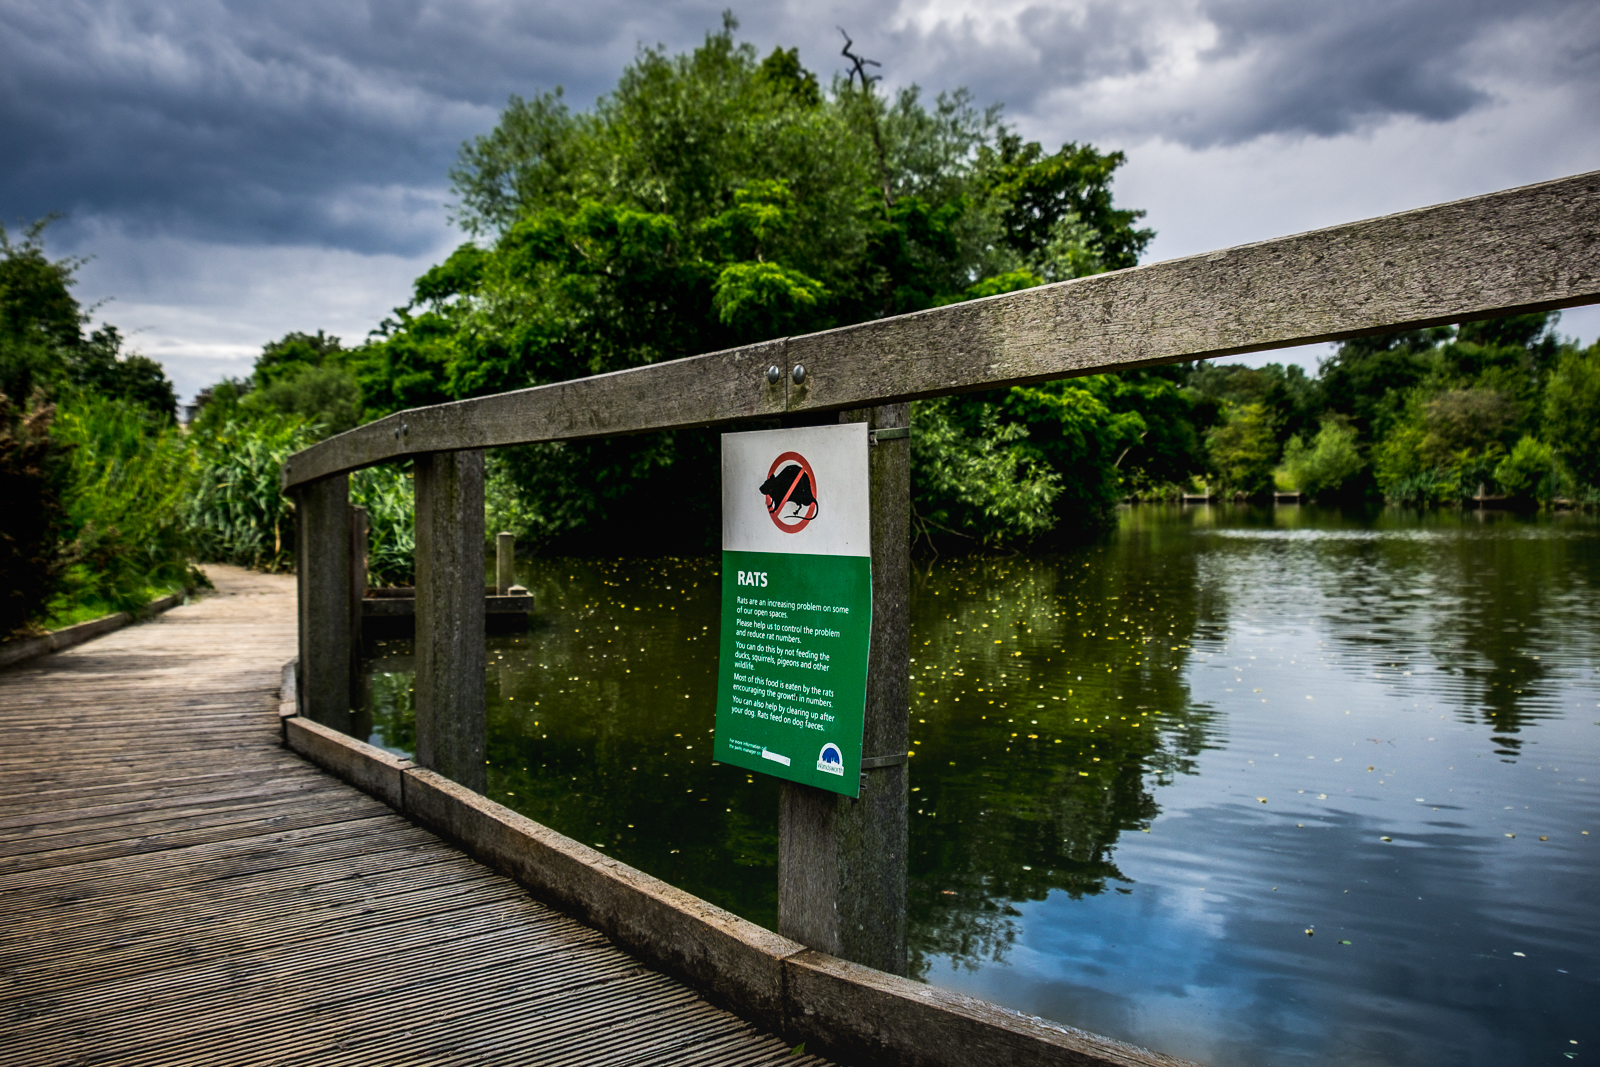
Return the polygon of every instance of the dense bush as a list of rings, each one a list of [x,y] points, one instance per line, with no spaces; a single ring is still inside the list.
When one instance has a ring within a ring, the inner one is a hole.
[[[912,446],[913,464],[912,499],[914,532],[931,547],[952,536],[987,545],[1035,537],[1054,525],[1054,504],[1061,493],[1061,479],[1036,450],[1027,446],[1028,428],[1018,423],[1001,421],[997,407],[986,406],[975,409],[976,419],[964,427],[955,403],[944,398],[914,404]]]
[[[1284,467],[1294,488],[1313,497],[1327,497],[1341,493],[1350,485],[1366,465],[1357,445],[1357,435],[1353,429],[1337,420],[1331,418],[1324,421],[1316,436],[1308,446],[1299,436],[1291,437],[1284,450]]]
[[[62,505],[69,459],[62,444],[48,433],[55,411],[51,405],[38,405],[23,412],[0,392],[0,498],[5,504],[0,509],[0,640],[38,620],[59,592],[66,566],[63,539],[67,516]]]
[[[1530,435],[1520,438],[1509,454],[1495,469],[1494,479],[1505,493],[1517,497],[1547,502],[1555,495],[1557,488],[1555,452],[1550,446]]]
[[[181,432],[140,402],[83,393],[62,406],[51,435],[69,452],[70,474],[65,497],[68,566],[62,610],[74,605],[103,606],[110,611],[139,608],[159,592],[197,580],[192,571],[193,547],[184,514],[195,485],[195,458]]]
[[[1272,489],[1274,468],[1279,457],[1275,423],[1267,407],[1261,403],[1250,403],[1229,409],[1222,423],[1212,430],[1206,442],[1217,485],[1226,492],[1252,496]]]
[[[1545,390],[1543,415],[1546,440],[1554,450],[1577,486],[1600,490],[1600,341],[1585,351],[1567,351],[1562,354]]]

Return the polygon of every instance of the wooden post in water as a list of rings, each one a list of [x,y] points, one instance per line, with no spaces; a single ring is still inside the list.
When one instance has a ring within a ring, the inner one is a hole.
[[[496,591],[499,596],[508,596],[510,587],[516,584],[515,575],[515,539],[513,533],[501,532],[497,534],[496,547]]]
[[[860,799],[853,799],[804,785],[782,782],[780,806],[779,932],[814,949],[895,974],[906,974],[907,820],[909,625],[909,437],[897,436],[869,446],[871,504],[872,615]],[[874,430],[909,427],[909,404],[901,403],[840,413],[840,422],[867,421]]]
[[[299,626],[299,676],[297,680],[301,713],[319,723],[343,731],[349,730],[352,702],[352,634],[360,619],[351,616],[351,511],[348,501],[348,475],[340,474],[301,485],[296,491],[296,562]]]
[[[484,458],[481,450],[419,455],[415,464],[416,566],[415,646],[416,762],[480,793],[486,788],[485,620],[484,597]]]

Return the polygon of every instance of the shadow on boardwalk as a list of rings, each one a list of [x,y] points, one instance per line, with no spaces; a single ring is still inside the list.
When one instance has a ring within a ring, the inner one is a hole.
[[[139,1064],[738,1063],[818,1064],[612,947],[602,936],[530,899],[524,891],[366,796],[313,768],[277,744],[280,666],[295,654],[294,580],[214,566],[215,595],[81,647],[0,674],[0,901],[0,1064]]]

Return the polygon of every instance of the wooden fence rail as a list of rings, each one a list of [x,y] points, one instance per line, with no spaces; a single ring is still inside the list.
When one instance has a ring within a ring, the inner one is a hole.
[[[788,414],[840,412],[841,420],[906,418],[905,400],[1353,337],[1377,332],[1600,302],[1600,171],[1360,222],[833,330],[541,387],[401,412],[311,446],[284,463],[283,485],[297,495],[299,512],[300,688],[303,714],[348,733],[361,611],[350,595],[356,567],[347,472],[407,456],[417,458],[417,759],[424,766],[480,791],[484,783],[483,448],[733,423]],[[780,861],[780,932],[819,950],[904,973],[905,768],[883,774],[858,810],[798,788],[785,790],[779,825],[785,851],[828,856],[829,877]],[[878,745],[904,744],[906,716],[905,544],[879,544],[879,531],[903,530],[909,441],[895,434],[874,450],[874,472],[874,569],[874,610],[867,731]],[[847,926],[872,932],[854,940]]]
[[[285,488],[398,458],[432,453],[710,425],[795,412],[836,410],[1065,377],[1349,338],[1377,332],[1600,302],[1600,171],[1417,210],[847,327],[561,383],[401,412],[333,437],[294,455],[283,470]],[[792,381],[796,363],[806,368],[803,384]],[[773,384],[766,373],[773,365],[782,370]]]

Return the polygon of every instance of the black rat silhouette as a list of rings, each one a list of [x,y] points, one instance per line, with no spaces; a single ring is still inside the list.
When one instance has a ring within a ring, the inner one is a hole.
[[[815,517],[817,503],[810,476],[798,465],[792,463],[786,465],[762,484],[759,491],[765,495],[768,512],[776,515],[785,504],[794,505],[794,511],[790,514],[779,518],[801,518],[810,519]],[[806,508],[812,508],[811,512],[807,515]]]

